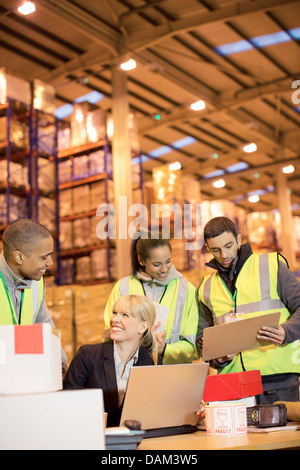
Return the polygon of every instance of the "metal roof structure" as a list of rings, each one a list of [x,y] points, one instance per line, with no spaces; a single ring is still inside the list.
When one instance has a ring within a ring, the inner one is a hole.
[[[282,0],[113,0],[36,0],[36,12],[25,17],[16,11],[22,0],[0,0],[0,63],[10,74],[29,80],[37,78],[55,86],[57,107],[74,101],[92,90],[98,91],[102,97],[98,104],[105,112],[111,109],[112,85],[112,67],[132,57],[138,66],[127,73],[129,104],[137,119],[146,177],[150,178],[154,167],[180,160],[184,174],[191,174],[201,182],[201,191],[204,199],[228,199],[250,211],[272,210],[278,208],[278,199],[276,191],[277,173],[283,166],[294,164],[295,171],[287,175],[294,216],[300,214],[300,1]],[[191,110],[190,104],[204,99],[205,108],[198,111]],[[248,202],[248,195],[254,192],[260,194],[260,201],[255,204]],[[243,150],[244,144],[255,143],[258,149],[250,154]],[[215,188],[212,183],[221,177],[226,182],[223,188]]]

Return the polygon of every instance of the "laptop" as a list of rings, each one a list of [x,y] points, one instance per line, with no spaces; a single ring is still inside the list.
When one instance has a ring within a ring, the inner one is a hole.
[[[126,420],[138,420],[141,424],[141,429],[145,431],[145,437],[154,437],[195,432],[197,420],[196,413],[200,408],[209,366],[208,362],[187,364],[131,367],[120,423],[121,426]]]

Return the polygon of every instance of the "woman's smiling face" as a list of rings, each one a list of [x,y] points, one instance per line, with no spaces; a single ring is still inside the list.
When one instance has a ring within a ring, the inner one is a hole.
[[[169,272],[172,265],[171,252],[170,248],[167,245],[154,248],[150,251],[148,259],[144,261],[139,258],[139,262],[145,269],[145,273],[152,277],[154,279],[162,281],[168,277]]]
[[[110,337],[113,340],[117,342],[128,341],[138,341],[141,335],[145,332],[148,327],[148,322],[142,322],[140,319],[133,316],[127,311],[113,311],[112,316],[110,320],[110,326],[111,330]]]

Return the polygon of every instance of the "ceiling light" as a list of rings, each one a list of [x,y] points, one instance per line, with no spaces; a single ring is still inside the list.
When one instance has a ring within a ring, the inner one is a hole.
[[[289,165],[285,167],[282,170],[283,173],[288,174],[293,173],[295,171],[295,167],[293,165]]]
[[[127,71],[131,70],[136,68],[136,62],[132,59],[129,60],[121,64],[120,66],[122,70]]]
[[[24,4],[19,7],[18,8],[19,13],[24,14],[22,15],[27,15],[36,11],[36,8],[34,3],[29,1],[25,1]]]
[[[257,147],[255,143],[248,143],[250,144],[246,144],[243,148],[243,150],[247,153],[251,153],[256,151],[257,149]]]
[[[200,100],[196,102],[191,105],[190,106],[191,109],[195,111],[197,111],[205,109],[206,105],[204,101],[202,100]]]
[[[253,195],[249,197],[248,200],[250,203],[255,203],[259,201],[260,199],[258,195]]]
[[[181,169],[181,163],[177,161],[177,162],[172,163],[169,165],[169,169],[173,171],[175,171]]]
[[[225,181],[222,179],[220,179],[216,181],[213,184],[213,186],[216,188],[221,188],[225,186]]]

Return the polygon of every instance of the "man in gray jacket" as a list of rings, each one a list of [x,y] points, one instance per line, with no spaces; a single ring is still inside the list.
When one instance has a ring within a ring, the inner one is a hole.
[[[43,277],[48,268],[53,264],[52,258],[53,248],[53,239],[51,234],[47,228],[35,221],[28,219],[18,219],[7,227],[4,232],[2,237],[3,245],[3,251],[0,256],[0,325],[8,325],[12,324],[16,325],[40,323],[49,323],[54,326],[45,301],[45,293]],[[67,368],[67,359],[62,349],[62,361],[63,373]]]

